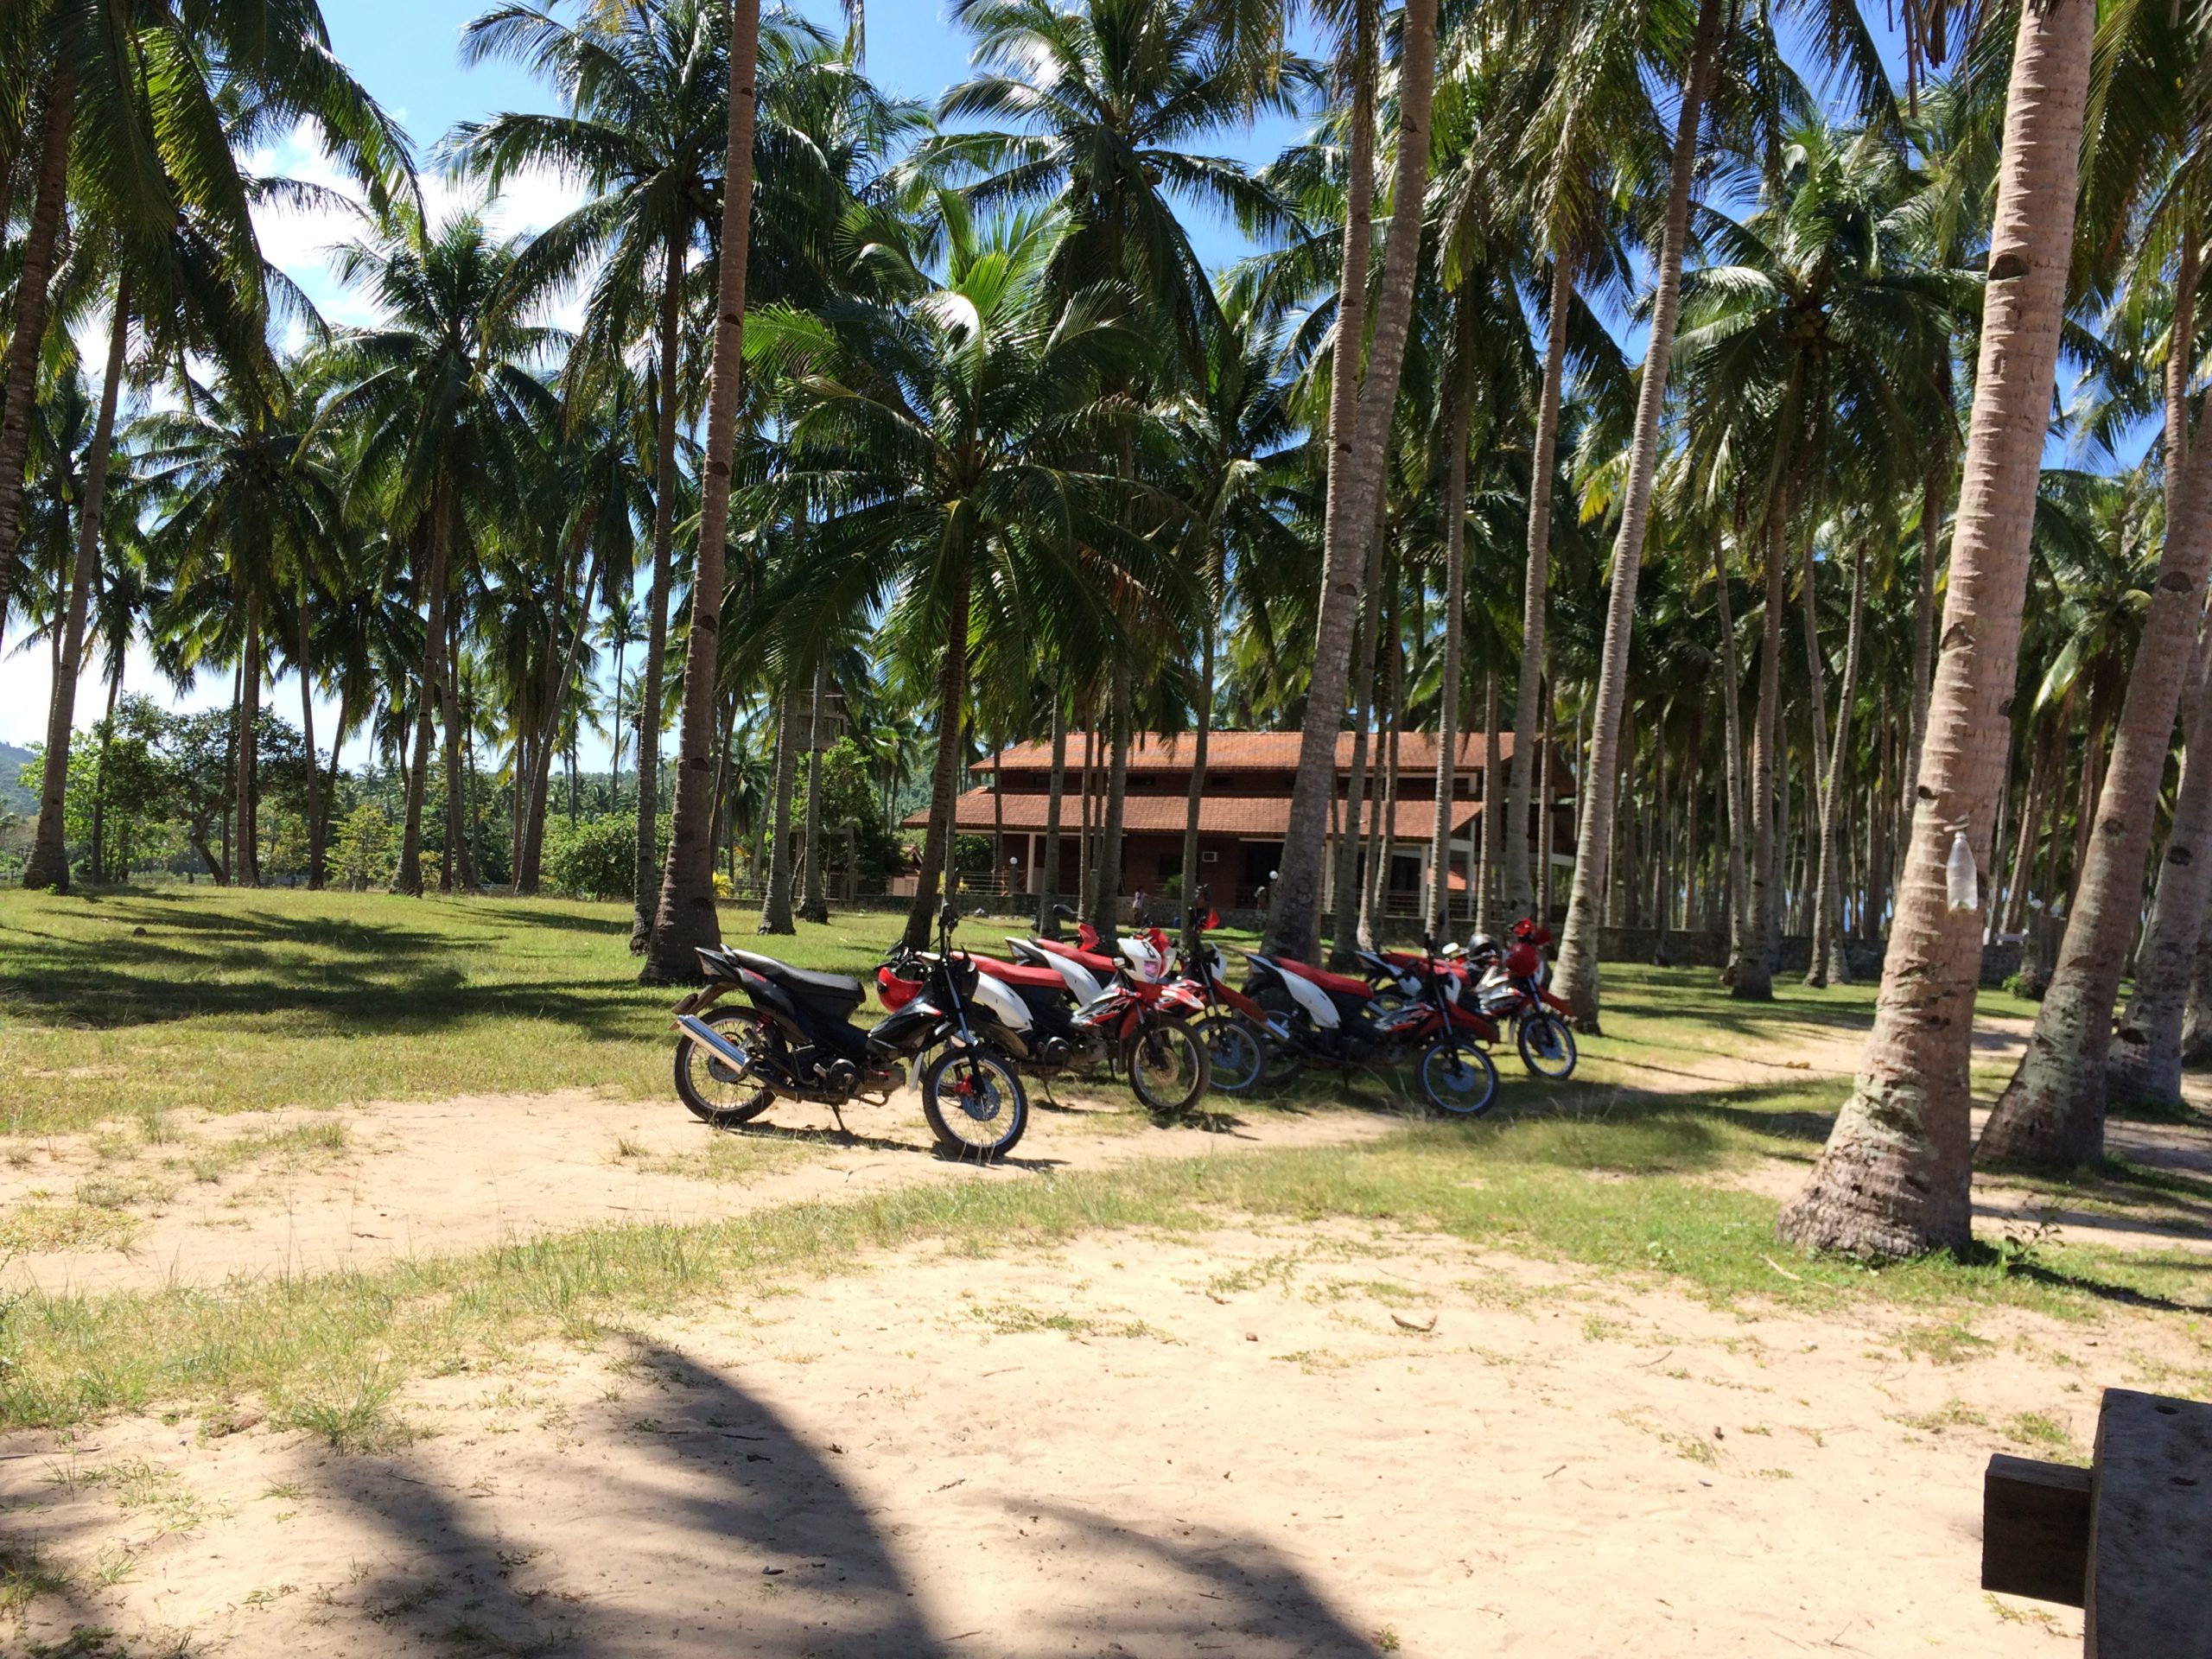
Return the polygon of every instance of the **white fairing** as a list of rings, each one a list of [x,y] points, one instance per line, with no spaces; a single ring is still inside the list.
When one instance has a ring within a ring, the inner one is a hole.
[[[1165,954],[1154,950],[1146,938],[1128,936],[1120,941],[1121,954],[1138,976],[1149,982],[1158,982],[1166,977],[1171,961]]]
[[[986,1008],[1001,1027],[1014,1032],[1027,1031],[1032,1023],[1027,1007],[1008,987],[987,974],[979,974],[972,999]]]
[[[1340,1022],[1334,1003],[1321,988],[1296,974],[1285,971],[1281,974],[1282,982],[1300,1008],[1319,1029],[1335,1030]]]

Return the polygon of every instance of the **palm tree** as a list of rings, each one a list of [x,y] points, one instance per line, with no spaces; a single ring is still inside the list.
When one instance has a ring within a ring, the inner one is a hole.
[[[1349,678],[1363,565],[1382,502],[1386,453],[1403,365],[1419,261],[1422,202],[1427,175],[1436,38],[1435,0],[1407,0],[1402,26],[1399,62],[1397,149],[1372,339],[1364,370],[1359,365],[1355,317],[1340,306],[1331,391],[1325,524],[1313,658],[1287,830],[1271,896],[1265,944],[1274,953],[1306,959],[1313,956],[1330,801],[1335,791],[1335,751]],[[1349,197],[1342,293],[1364,284],[1366,231],[1355,160],[1355,194]]]
[[[413,711],[415,725],[396,890],[420,894],[421,822],[435,699],[445,735],[448,849],[459,854],[463,886],[474,883],[461,821],[461,728],[454,685],[451,617],[457,553],[465,558],[469,507],[526,499],[537,449],[530,435],[557,416],[552,395],[528,366],[556,342],[551,331],[528,321],[530,302],[513,282],[518,245],[493,241],[474,213],[459,213],[435,230],[411,211],[400,209],[373,239],[348,245],[337,262],[341,281],[366,283],[381,306],[384,321],[340,336],[327,372],[337,385],[321,413],[321,423],[346,431],[353,441],[353,489],[379,497],[384,512],[415,542],[427,610]]]
[[[935,919],[938,875],[945,867],[971,662],[971,619],[988,603],[1021,605],[1018,626],[1065,651],[1100,648],[1100,597],[1112,578],[1134,595],[1178,590],[1173,551],[1129,535],[1119,521],[1124,491],[1118,475],[1097,470],[1100,385],[1134,373],[1145,344],[1118,287],[1103,283],[1058,302],[1050,280],[1065,224],[1056,215],[1012,215],[980,232],[957,198],[940,196],[945,278],[929,285],[912,270],[911,305],[849,299],[812,314],[780,307],[757,316],[749,350],[794,386],[792,442],[800,486],[839,507],[813,534],[813,554],[789,581],[763,593],[762,613],[847,618],[864,606],[888,605],[888,625],[920,658],[942,658],[937,671],[937,749],[930,824],[907,938],[924,943]]]
[[[1998,784],[2011,733],[2004,707],[2013,693],[2039,464],[2063,322],[2094,13],[2088,0],[2059,0],[2021,11],[2017,28],[1974,395],[1940,636],[1945,643],[1933,683],[1910,837],[1897,893],[1875,1023],[1853,1090],[1805,1188],[1782,1212],[1782,1236],[1802,1245],[1891,1256],[1967,1245],[1971,1236],[1968,1063],[1982,925],[1979,905],[1952,906],[1944,875],[1954,842],[1963,839],[1978,868],[1990,867]]]
[[[25,470],[41,355],[48,345],[51,294],[66,206],[73,194],[106,217],[110,229],[149,245],[173,236],[181,208],[200,215],[235,279],[259,283],[246,188],[231,153],[233,132],[311,123],[326,152],[383,207],[409,179],[404,137],[329,53],[327,30],[315,0],[275,8],[250,0],[134,9],[125,27],[99,0],[52,0],[30,10],[6,43],[8,79],[26,89],[35,137],[33,206],[17,261],[14,315],[0,396],[0,626],[6,620],[8,581],[23,527]]]
[[[1627,465],[1628,476],[1610,575],[1609,601],[1592,711],[1592,733],[1580,795],[1576,860],[1556,971],[1558,992],[1584,1030],[1599,1028],[1598,953],[1600,899],[1605,890],[1618,772],[1620,719],[1626,693],[1625,675],[1677,311],[1699,133],[1719,54],[1722,7],[1719,0],[1700,0],[1673,145],[1664,224],[1656,264],[1652,314]]]

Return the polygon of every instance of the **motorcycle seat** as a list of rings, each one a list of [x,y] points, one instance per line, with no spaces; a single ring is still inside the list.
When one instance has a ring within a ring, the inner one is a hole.
[[[1288,959],[1277,957],[1273,959],[1281,968],[1308,981],[1324,990],[1344,996],[1364,999],[1373,995],[1372,988],[1364,980],[1335,973]]]
[[[801,994],[828,1001],[860,1002],[866,993],[860,981],[851,976],[802,970],[771,957],[742,950],[730,949],[726,953],[729,958],[766,979]]]
[[[1098,953],[1067,945],[1061,942],[1041,938],[1031,941],[1039,948],[1047,952],[1071,960],[1096,974],[1109,975],[1115,972],[1119,965],[1115,960]]]
[[[1066,988],[1058,972],[1046,967],[1007,962],[977,955],[972,958],[980,970],[1004,982],[1014,986],[1060,992]]]

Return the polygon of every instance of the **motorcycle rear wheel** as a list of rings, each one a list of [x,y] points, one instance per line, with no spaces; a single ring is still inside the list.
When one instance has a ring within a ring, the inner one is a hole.
[[[1240,1015],[1218,1010],[1205,1016],[1198,1028],[1209,1052],[1211,1087],[1215,1091],[1233,1095],[1248,1094],[1259,1084],[1267,1070],[1269,1043],[1266,1037]]]
[[[730,1064],[687,1034],[678,1039],[674,1058],[674,1082],[679,1096],[694,1116],[717,1128],[734,1128],[757,1118],[775,1099],[772,1090],[739,1079]],[[740,1041],[758,1024],[758,1017],[745,1008],[734,1007],[713,1010],[700,1017],[702,1022],[727,1033]]]
[[[1189,1111],[1208,1090],[1211,1075],[1210,1048],[1186,1025],[1164,1020],[1138,1033],[1127,1047],[1124,1057],[1133,1091],[1150,1111],[1163,1116],[1179,1116]]]
[[[1488,1111],[1497,1099],[1498,1075],[1486,1052],[1474,1043],[1440,1040],[1425,1052],[1419,1063],[1419,1075],[1424,1096],[1440,1110],[1454,1116],[1472,1117]]]
[[[1027,1123],[1027,1102],[1020,1075],[1012,1062],[983,1047],[947,1047],[922,1073],[921,1091],[925,1116],[943,1154],[985,1163],[1004,1157],[1020,1141]]]

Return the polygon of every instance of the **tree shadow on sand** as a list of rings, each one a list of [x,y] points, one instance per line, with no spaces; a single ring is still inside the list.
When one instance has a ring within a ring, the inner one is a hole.
[[[579,1424],[562,1448],[536,1462],[518,1452],[500,1492],[461,1491],[440,1474],[435,1440],[414,1453],[350,1459],[324,1480],[361,1524],[370,1572],[337,1603],[337,1616],[386,1651],[429,1641],[454,1654],[839,1656],[839,1659],[951,1659],[955,1654],[1073,1651],[1193,1652],[1221,1642],[1247,1659],[1372,1654],[1300,1573],[1259,1541],[1229,1535],[1169,1542],[1083,1510],[1055,1503],[1054,1518],[1082,1534],[1084,1551],[1135,1553],[1161,1581],[1142,1605],[1082,1608],[1079,1584],[1053,1584],[1052,1618],[1064,1630],[940,1630],[896,1540],[930,1513],[925,1499],[902,1523],[871,1506],[835,1465],[842,1446],[812,1446],[763,1397],[668,1346],[639,1342],[631,1360],[665,1386],[652,1402],[657,1417],[601,1433]],[[1020,1505],[1040,1514],[1044,1497]]]

